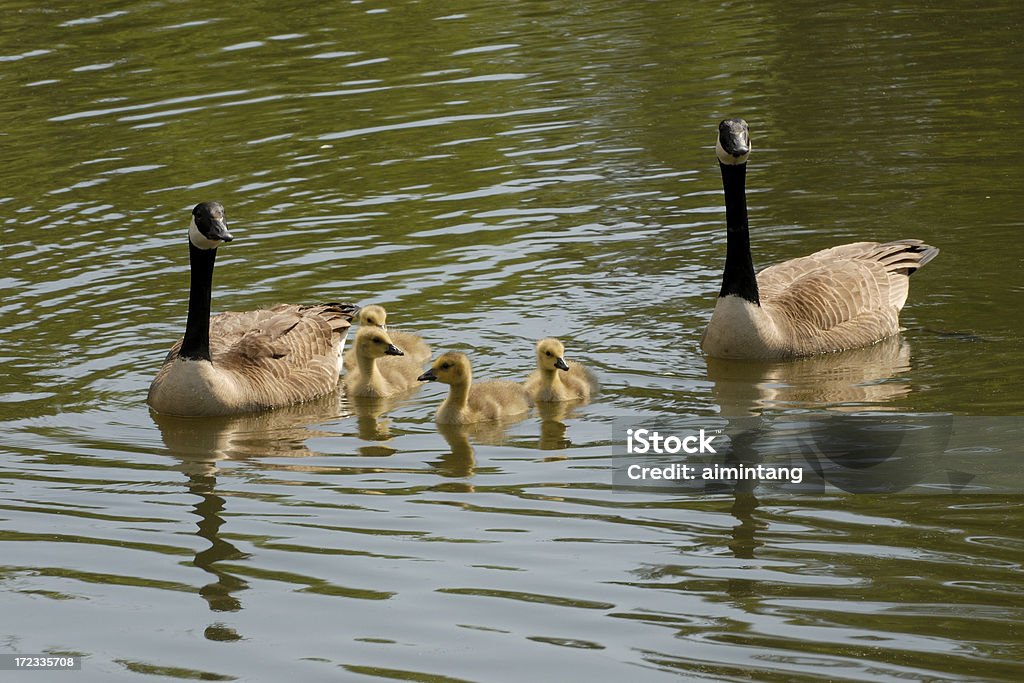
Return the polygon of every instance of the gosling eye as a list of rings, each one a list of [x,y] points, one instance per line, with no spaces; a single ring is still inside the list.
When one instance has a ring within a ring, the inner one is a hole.
[[[552,355],[553,354],[549,351],[545,351],[545,355],[548,357],[551,357]]]
[[[449,369],[451,366],[451,364],[447,362],[443,363],[439,366],[440,369],[445,370]]]

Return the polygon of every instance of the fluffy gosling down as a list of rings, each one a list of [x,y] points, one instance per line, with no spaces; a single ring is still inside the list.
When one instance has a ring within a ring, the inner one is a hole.
[[[534,402],[559,402],[579,400],[587,401],[599,388],[599,384],[591,372],[579,363],[568,364],[564,358],[564,346],[560,340],[553,338],[547,338],[539,341],[536,346],[537,368],[526,381],[524,387]]]
[[[379,328],[387,331],[393,343],[403,351],[406,357],[420,364],[426,362],[431,357],[431,349],[421,337],[415,333],[386,328],[387,313],[384,307],[375,304],[362,307],[357,316],[357,320],[361,327]],[[345,355],[344,364],[346,369],[356,368],[356,358],[354,349],[350,349]]]
[[[437,410],[435,421],[440,424],[466,424],[518,416],[528,412],[532,404],[529,396],[523,386],[513,381],[493,380],[473,384],[470,360],[462,353],[450,352],[442,355],[433,363],[432,368],[418,377],[419,381],[437,381],[450,385],[449,394]]]
[[[347,372],[344,381],[344,386],[347,394],[353,396],[383,398],[404,392],[419,385],[418,377],[421,371],[421,363],[412,359],[394,344],[392,339],[385,330],[375,327],[363,327],[359,328],[352,351],[355,357],[356,366]]]

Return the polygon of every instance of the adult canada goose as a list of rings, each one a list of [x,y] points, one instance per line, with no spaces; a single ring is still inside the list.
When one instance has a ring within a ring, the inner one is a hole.
[[[421,363],[412,359],[396,346],[387,332],[381,328],[363,326],[357,332],[352,350],[355,354],[357,366],[346,374],[344,384],[347,394],[354,396],[384,398],[418,386],[418,377],[422,370]],[[382,361],[388,360],[393,362],[378,362],[378,358]]]
[[[579,363],[568,364],[564,358],[564,346],[560,340],[553,338],[546,338],[539,341],[536,346],[537,367],[524,384],[529,395],[535,402],[556,402],[576,400],[589,400],[591,393],[597,391],[598,384],[592,373]]]
[[[415,333],[391,329],[386,326],[387,315],[386,311],[381,305],[369,305],[360,309],[356,319],[361,326],[374,327],[386,330],[392,341],[395,345],[402,349],[406,357],[420,364],[428,360],[431,355],[431,349],[421,337]],[[344,364],[346,370],[350,370],[357,366],[354,348],[345,353]]]
[[[939,250],[918,240],[906,239],[884,243],[860,242],[838,246],[772,266],[755,275],[750,248],[745,190],[746,165],[751,149],[747,123],[740,118],[721,121],[716,148],[724,186],[727,227],[727,253],[720,296],[702,340],[702,348],[710,357],[784,359],[838,351],[872,344],[899,331],[899,313],[908,297],[910,275],[933,259]]]
[[[240,414],[302,402],[327,394],[337,387],[345,338],[358,305],[333,303],[308,306],[284,304],[268,309],[210,315],[212,279],[217,247],[233,239],[227,228],[223,206],[216,202],[203,202],[194,208],[188,233],[191,273],[187,322],[184,336],[172,347],[149,389],[148,403],[156,412],[188,416]]]
[[[530,398],[522,385],[512,381],[494,380],[473,384],[470,360],[462,353],[450,352],[442,355],[435,361],[430,369],[419,377],[419,381],[437,381],[450,385],[449,394],[437,410],[435,421],[441,424],[465,424],[489,420],[494,420],[521,415],[529,411],[531,404]]]

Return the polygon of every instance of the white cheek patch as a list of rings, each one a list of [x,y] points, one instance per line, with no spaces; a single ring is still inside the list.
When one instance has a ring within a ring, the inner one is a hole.
[[[191,221],[188,234],[190,242],[199,249],[206,250],[215,249],[221,244],[221,240],[212,240],[203,235],[199,230],[195,222],[194,216]]]
[[[738,165],[746,162],[749,156],[749,152],[739,157],[734,157],[723,149],[720,139],[716,141],[716,153],[722,164],[729,165]]]

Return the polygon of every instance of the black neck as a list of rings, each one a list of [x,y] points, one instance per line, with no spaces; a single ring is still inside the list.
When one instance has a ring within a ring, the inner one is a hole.
[[[191,271],[188,313],[185,332],[179,356],[191,360],[211,360],[209,345],[209,323],[211,307],[211,296],[212,280],[216,254],[216,249],[203,250],[196,247],[189,241]]]
[[[745,194],[745,179],[746,163],[733,165],[720,164],[726,204],[727,238],[727,255],[720,297],[735,295],[759,305],[759,295],[750,247],[747,209]]]

